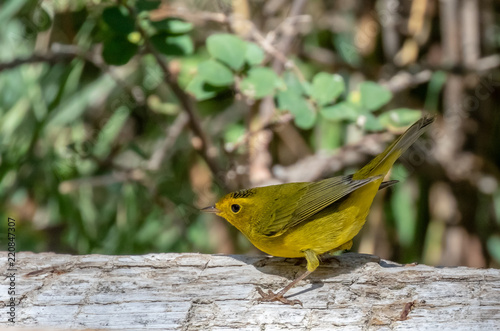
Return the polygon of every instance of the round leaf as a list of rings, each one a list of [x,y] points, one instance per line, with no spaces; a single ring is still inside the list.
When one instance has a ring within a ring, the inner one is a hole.
[[[304,129],[309,129],[313,127],[315,123],[316,119],[316,114],[311,104],[305,99],[299,95],[290,90],[288,90],[279,92],[277,96],[278,106],[281,109],[290,111],[295,117],[294,121],[297,127]]]
[[[219,89],[208,84],[199,76],[195,76],[187,86],[185,90],[192,95],[199,101],[206,100],[215,97],[220,90]]]
[[[216,34],[208,37],[206,43],[208,52],[215,58],[226,64],[231,68],[235,70],[241,69],[244,63],[245,59],[247,44],[241,39],[234,35],[228,34]]]
[[[414,110],[406,108],[399,108],[386,112],[385,112],[378,117],[381,124],[386,127],[393,126],[400,127],[409,125],[413,123],[419,119],[422,115],[421,111],[417,110]]]
[[[169,18],[158,21],[152,22],[152,25],[159,31],[163,31],[167,33],[172,35],[185,34],[193,29],[193,24],[189,22],[186,22],[182,20],[173,18]]]
[[[214,60],[208,60],[199,64],[198,69],[198,73],[201,78],[206,82],[212,85],[217,86],[226,86],[230,85],[234,83],[234,79],[233,74],[226,66]]]
[[[274,92],[274,90],[280,82],[278,77],[273,70],[265,67],[253,67],[249,72],[247,77],[242,80],[240,87],[242,92],[246,95],[255,99],[259,99],[265,96],[270,95]]]
[[[377,117],[376,117],[371,113],[366,113],[362,115],[362,119],[364,123],[364,128],[369,131],[380,131],[384,129],[383,125],[382,125]]]
[[[36,30],[40,32],[48,30],[51,27],[52,23],[52,19],[48,12],[44,9],[42,7],[38,7],[39,10],[35,10],[33,14],[33,23],[35,27],[36,25]]]
[[[288,90],[293,91],[293,92],[298,94],[302,94],[304,91],[299,80],[296,75],[292,72],[290,71],[286,71],[283,75],[283,79],[285,83]]]
[[[278,108],[282,110],[287,110],[293,113],[295,113],[294,112],[293,108],[301,102],[305,102],[306,100],[302,98],[299,94],[297,94],[290,90],[284,90],[286,91],[281,91],[277,94],[277,98]]]
[[[259,46],[252,42],[247,42],[245,57],[246,62],[250,65],[257,65],[261,64],[264,59],[264,52]]]
[[[125,7],[118,6],[114,6],[112,7],[105,8],[102,14],[102,17],[104,21],[116,34],[121,35],[127,35],[135,30],[135,22],[130,16]]]
[[[324,72],[320,72],[314,76],[312,83],[311,96],[316,102],[319,106],[323,106],[327,104],[331,103],[335,100],[344,92],[345,88],[344,80],[341,76],[336,74],[334,75]]]
[[[193,43],[191,39],[188,35],[172,36],[165,33],[160,33],[149,38],[157,50],[163,54],[171,56],[179,56],[188,55],[193,53],[194,49]]]
[[[329,107],[324,107],[320,109],[320,114],[327,119],[332,120],[346,120],[355,121],[359,115],[356,109],[350,103],[346,102],[341,102],[337,104]]]
[[[114,65],[123,65],[127,63],[136,53],[138,49],[137,45],[130,42],[124,37],[115,37],[115,38],[107,40],[103,43],[103,47],[102,54],[104,60],[107,64]]]
[[[161,4],[161,0],[138,0],[135,4],[135,6],[138,12],[145,11],[150,11],[158,8]]]
[[[299,113],[299,114],[295,116],[294,122],[296,125],[298,127],[305,130],[310,129],[313,127],[316,121],[316,114],[313,110],[311,105],[311,107],[309,107],[307,111],[303,111]]]
[[[392,98],[392,94],[389,90],[374,82],[368,82],[370,81],[361,83],[360,87],[361,99],[362,106],[366,109],[370,111],[374,111],[380,108],[389,102]]]

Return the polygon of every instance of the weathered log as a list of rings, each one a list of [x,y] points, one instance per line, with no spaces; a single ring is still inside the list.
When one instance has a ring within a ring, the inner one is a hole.
[[[186,254],[151,254],[142,256],[64,255],[49,253],[18,253],[16,257],[15,288],[16,295],[15,324],[8,321],[8,306],[4,307],[0,326],[34,327],[96,328],[186,330],[329,330],[336,328],[344,330],[368,329],[372,330],[407,329],[430,330],[485,330],[500,329],[500,270],[461,267],[443,268],[420,265],[402,265],[367,255],[350,253],[323,262],[313,274],[290,291],[288,297],[302,300],[303,306],[288,306],[278,302],[259,303],[255,286],[277,291],[305,269],[305,264],[299,260],[257,256]],[[0,287],[2,301],[6,306],[11,298],[8,294],[10,280],[7,278]],[[7,259],[3,253],[0,263],[8,277]]]

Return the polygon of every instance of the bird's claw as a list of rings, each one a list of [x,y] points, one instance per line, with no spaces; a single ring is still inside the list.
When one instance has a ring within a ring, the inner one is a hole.
[[[278,293],[276,294],[270,290],[266,293],[260,288],[258,286],[256,289],[259,294],[260,294],[261,298],[257,299],[258,302],[270,302],[279,301],[284,304],[290,305],[294,306],[293,305],[297,304],[301,306],[302,306],[302,302],[299,300],[293,300],[287,299],[283,297],[283,294]]]

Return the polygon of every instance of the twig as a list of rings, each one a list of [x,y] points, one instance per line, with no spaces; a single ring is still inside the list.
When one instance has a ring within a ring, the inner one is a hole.
[[[169,17],[179,17],[194,22],[204,22],[208,21],[223,24],[230,24],[232,18],[222,13],[205,12],[201,11],[194,13],[178,7],[176,8],[171,8],[167,11],[160,9],[151,14],[151,20],[160,20]],[[296,66],[294,62],[286,57],[285,53],[279,50],[273,45],[270,37],[265,37],[254,24],[251,20],[247,22],[251,27],[251,37],[265,52],[278,61],[286,68],[291,68],[296,74],[301,81],[306,81],[300,69]],[[297,15],[293,17],[289,17],[289,19],[298,19],[303,20],[306,15]]]
[[[292,5],[292,7],[288,16],[291,17],[299,16],[302,13],[307,2],[307,0],[295,0]],[[284,35],[278,49],[284,54],[287,54],[289,50],[293,40],[295,36],[295,33],[291,33]],[[283,70],[279,59],[275,59],[272,65],[275,72],[279,74]]]
[[[481,40],[480,35],[479,0],[463,0],[461,6],[460,11],[461,21],[465,28],[461,29],[461,41],[462,39],[461,47],[464,65],[468,68],[475,68],[481,52],[480,49]]]
[[[311,21],[311,16],[309,15],[299,15],[297,16],[291,16],[286,18],[274,29],[267,33],[266,38],[267,41],[271,44],[274,42],[277,36],[280,32],[285,31],[285,35],[287,30],[292,29],[294,25],[302,23],[310,23]]]
[[[398,25],[397,11],[393,7],[394,2],[391,0],[383,0],[378,2],[379,8],[378,6],[377,13],[379,17],[379,21],[383,20],[383,24],[381,24],[382,46],[385,58],[388,62],[392,62],[394,58],[397,53],[400,42],[400,36],[397,30]]]
[[[249,177],[251,184],[257,184],[269,180],[272,176],[270,169],[272,162],[272,158],[269,152],[269,145],[271,141],[271,133],[266,131],[261,131],[258,135],[254,135],[249,142],[249,167],[250,165]],[[289,64],[293,65],[283,54],[287,54],[290,48],[295,33],[290,33],[283,36],[281,42],[274,53],[275,55],[271,66],[274,72],[279,75],[284,71],[284,64]],[[263,127],[267,126],[271,120],[275,111],[274,101],[271,97],[267,97],[261,100],[258,109],[258,116],[251,120],[251,124],[250,129],[254,126]],[[294,0],[289,16],[296,16],[300,15],[307,2],[306,0]],[[252,30],[254,36],[259,36],[258,30],[254,27]],[[299,69],[295,68],[298,73],[300,78],[303,79]]]
[[[411,74],[405,71],[402,71],[393,76],[389,81],[379,81],[380,84],[386,87],[394,93],[400,92],[401,91],[427,82],[431,79],[432,75],[432,70],[424,70],[416,74]]]
[[[34,54],[29,57],[20,59],[20,58],[9,61],[11,62],[0,63],[0,71],[2,71],[15,68],[22,65],[26,64],[41,63],[41,62],[45,63],[54,64],[59,62],[71,60],[82,55],[79,53],[49,53],[47,54]]]
[[[340,148],[334,155],[324,152],[320,152],[304,158],[292,165],[284,167],[282,166],[274,166],[273,173],[275,177],[271,182],[275,184],[277,180],[282,183],[291,182],[315,181],[324,177],[351,166],[356,166],[365,161],[367,155],[375,155],[383,151],[383,145],[393,139],[393,135],[388,133],[378,133],[365,136],[357,142]]]
[[[294,117],[290,113],[285,114],[275,121],[269,123],[258,129],[248,132],[240,138],[238,142],[226,147],[225,149],[227,153],[232,153],[236,150],[242,145],[246,143],[253,136],[263,131],[271,130],[283,124],[290,122]]]
[[[196,22],[216,22],[222,24],[229,24],[229,20],[228,16],[223,13],[208,12],[204,12],[200,11],[194,12],[185,8],[177,7],[168,7],[168,9],[160,8],[151,12],[150,17],[151,21],[157,21],[162,20],[166,18],[173,17],[180,17],[189,21]]]
[[[160,55],[151,44],[144,34],[147,49],[151,52],[157,61],[161,68],[165,78],[165,80],[179,101],[189,118],[189,125],[194,134],[201,140],[201,146],[199,147],[199,151],[205,161],[216,178],[222,174],[222,172],[215,160],[215,150],[207,136],[202,129],[201,125],[189,96],[181,89],[177,82],[173,79],[167,66],[164,62]],[[223,185],[221,182],[219,184]]]
[[[99,51],[97,53],[95,48],[86,52],[78,48],[78,46],[55,43],[51,46],[51,51],[57,54],[75,54],[96,66],[98,68],[104,73],[110,76],[115,82],[121,88],[132,97],[136,105],[141,106],[147,106],[144,93],[141,89],[131,85],[117,75],[114,69],[105,63]]]
[[[170,127],[165,130],[165,138],[162,142],[160,146],[155,151],[149,160],[146,167],[150,170],[155,171],[159,169],[163,161],[167,157],[167,153],[172,146],[175,142],[177,138],[182,132],[183,128],[187,125],[189,121],[189,117],[186,113],[182,113],[177,116],[174,122]]]
[[[113,184],[118,183],[129,181],[138,181],[143,182],[146,178],[144,173],[142,170],[134,169],[136,170],[115,171],[110,174],[91,177],[87,177],[68,180],[64,181],[59,184],[59,190],[62,194],[66,194],[71,192],[77,189],[83,185],[98,186],[108,186]]]
[[[406,89],[414,87],[421,84],[426,83],[431,79],[433,72],[438,70],[443,71],[450,71],[450,68],[440,67],[433,67],[433,69],[425,69],[415,74],[404,71],[399,72],[388,81],[382,80],[378,83],[386,87],[394,93],[396,93]],[[474,66],[468,67],[467,68],[463,67],[463,74],[472,73],[482,75],[495,68],[500,67],[500,57],[497,53],[477,60]]]
[[[478,73],[485,72],[489,73],[489,71],[498,67],[500,67],[500,57],[498,54],[496,54],[488,56],[478,59],[475,66],[475,69]]]
[[[137,29],[141,35],[145,42],[146,50],[153,55],[160,67],[164,75],[164,80],[177,98],[189,119],[189,125],[192,131],[201,141],[201,145],[198,150],[209,167],[215,178],[221,186],[226,187],[220,177],[223,172],[215,160],[216,151],[202,128],[191,99],[182,89],[178,84],[175,77],[171,73],[160,53],[155,48],[150,41],[148,35],[140,25],[137,25]],[[127,9],[132,17],[136,20],[137,16],[134,9],[128,5],[125,1],[120,1]]]
[[[255,25],[252,24],[251,35],[254,40],[270,55],[272,56],[275,61],[279,61],[285,68],[291,68],[294,72],[300,81],[304,82],[306,80],[302,73],[295,63],[295,62],[287,58],[285,54],[281,51],[276,48],[269,40],[262,35]]]

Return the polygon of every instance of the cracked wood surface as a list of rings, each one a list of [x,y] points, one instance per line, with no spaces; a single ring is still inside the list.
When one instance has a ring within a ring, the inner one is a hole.
[[[232,256],[172,253],[137,256],[114,256],[94,255],[76,256],[47,253],[37,254],[24,252],[16,254],[16,327],[109,328],[128,329],[197,330],[360,330],[408,330],[500,330],[500,270],[459,267],[451,268],[439,268],[422,265],[404,266],[369,255],[347,253],[335,259],[325,260],[312,275],[290,291],[287,297],[302,300],[303,306],[287,306],[280,303],[257,303],[256,285],[266,289],[279,290],[305,269],[304,261],[263,256]],[[0,296],[4,306],[8,301],[6,279],[0,285]],[[8,326],[6,308],[2,307],[1,327]],[[7,269],[6,253],[1,255],[0,262],[5,274]]]

